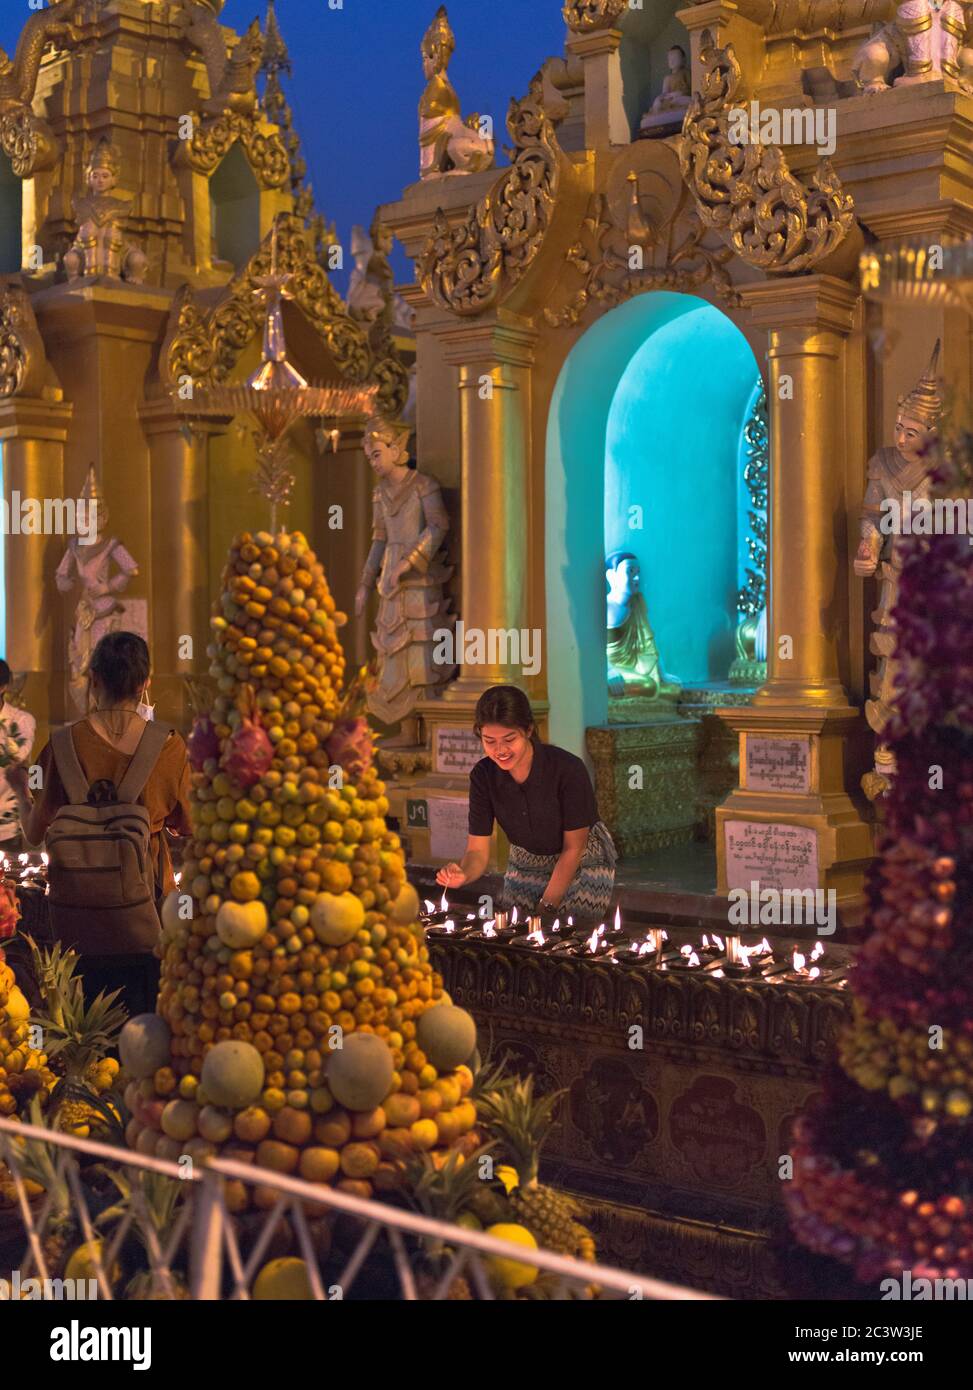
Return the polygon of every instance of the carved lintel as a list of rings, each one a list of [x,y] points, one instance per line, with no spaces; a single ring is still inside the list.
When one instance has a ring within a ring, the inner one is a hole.
[[[764,271],[794,274],[818,269],[842,244],[856,225],[853,199],[844,189],[829,160],[821,159],[808,187],[791,173],[784,153],[775,145],[743,144],[729,138],[729,112],[737,105],[742,71],[731,44],[722,50],[706,49],[700,56],[706,75],[703,95],[696,95],[684,121],[680,154],[683,176],[695,199],[700,218],[707,227],[715,229],[742,260]]]
[[[0,399],[18,395],[39,396],[44,385],[46,358],[44,346],[28,295],[21,286],[7,284],[0,293]]]
[[[540,249],[550,223],[559,187],[562,156],[545,102],[543,72],[537,72],[524,99],[511,102],[506,124],[513,144],[511,165],[457,227],[451,227],[441,210],[436,216],[434,229],[419,258],[420,280],[426,292],[439,306],[461,316],[478,315],[495,304],[522,277]]]

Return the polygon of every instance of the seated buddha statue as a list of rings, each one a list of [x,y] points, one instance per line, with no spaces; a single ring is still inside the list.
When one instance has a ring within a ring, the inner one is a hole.
[[[607,601],[607,649],[609,694],[615,697],[637,696],[644,700],[672,701],[679,696],[680,686],[667,678],[662,669],[660,658],[650,623],[645,599],[640,587],[640,564],[634,553],[617,551],[606,559]]]

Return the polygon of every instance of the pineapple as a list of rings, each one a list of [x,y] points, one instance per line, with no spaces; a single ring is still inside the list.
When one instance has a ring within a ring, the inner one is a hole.
[[[82,981],[76,972],[79,959],[74,951],[63,951],[59,942],[50,950],[42,950],[28,937],[33,959],[34,972],[43,1003],[41,1013],[31,1016],[30,1024],[41,1028],[48,1061],[55,1062],[63,1080],[56,1093],[57,1126],[62,1130],[87,1138],[93,1129],[110,1131],[121,1125],[118,1108],[109,1100],[101,1099],[98,1093],[109,1092],[119,1068],[115,1061],[104,1056],[113,1047],[126,1016],[124,1009],[115,1002],[119,993],[100,994],[85,1008]]]
[[[152,1246],[157,1242],[163,1253],[167,1253],[174,1225],[182,1211],[186,1188],[181,1181],[162,1174],[149,1171],[138,1171],[133,1174],[120,1170],[105,1168],[105,1172],[119,1191],[119,1200],[100,1214],[96,1224],[100,1227],[109,1227],[131,1213],[133,1228],[145,1252],[147,1264]],[[126,1288],[125,1297],[133,1301],[181,1301],[190,1299],[189,1289],[182,1275],[175,1271],[161,1272],[148,1267],[135,1273]]]
[[[58,1277],[62,1274],[67,1250],[77,1237],[77,1224],[71,1191],[66,1178],[56,1162],[58,1155],[43,1141],[18,1138],[16,1142],[16,1167],[30,1195],[38,1195],[41,1190],[51,1195],[51,1206],[45,1224],[42,1240],[42,1249],[48,1277]],[[45,1122],[40,1097],[34,1096],[30,1102],[29,1123],[37,1127],[45,1127]]]
[[[540,1245],[556,1253],[589,1260],[595,1259],[595,1244],[590,1232],[578,1221],[584,1210],[572,1197],[538,1182],[540,1152],[554,1121],[556,1107],[564,1091],[541,1098],[535,1097],[533,1075],[500,1089],[487,1090],[479,1099],[480,1115],[485,1125],[501,1142],[513,1164],[514,1172],[503,1175],[508,1189],[508,1202],[515,1219],[530,1230]]]
[[[480,1158],[492,1150],[493,1145],[486,1145],[479,1148],[467,1158],[454,1150],[440,1164],[428,1153],[417,1154],[408,1167],[405,1195],[415,1209],[432,1218],[455,1224],[463,1214],[471,1212],[474,1195],[479,1185]],[[440,1242],[427,1240],[425,1244],[425,1268],[420,1272],[417,1285],[421,1298],[431,1300],[452,1258],[452,1252]],[[447,1295],[448,1301],[469,1301],[474,1297],[465,1276],[452,1279]]]

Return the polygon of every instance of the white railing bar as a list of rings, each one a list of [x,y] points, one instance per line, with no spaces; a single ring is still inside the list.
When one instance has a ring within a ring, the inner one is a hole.
[[[243,1270],[245,1281],[248,1287],[261,1263],[280,1222],[281,1215],[285,1212],[288,1204],[288,1194],[281,1194],[274,1206],[267,1215],[261,1231],[250,1253]],[[249,1171],[254,1172],[252,1166]]]
[[[64,1132],[0,1118],[0,1152],[4,1152],[2,1138],[5,1133],[13,1138],[24,1137],[113,1162],[121,1166],[132,1166],[159,1173],[185,1181],[198,1180],[202,1174],[196,1171],[200,1165],[194,1164],[189,1172],[171,1161],[137,1153],[121,1147],[71,1135]]]
[[[444,1240],[453,1245],[461,1243],[484,1254],[511,1258],[515,1249],[517,1260],[582,1283],[593,1283],[628,1293],[640,1288],[644,1295],[653,1299],[715,1301],[717,1296],[604,1266],[502,1241],[483,1232],[454,1226],[414,1212],[380,1204],[333,1189],[323,1187],[311,1197],[302,1182],[280,1173],[261,1173],[261,1183],[309,1200],[315,1200],[363,1220],[380,1221],[384,1226]],[[212,1158],[208,1162],[208,1170],[253,1183],[253,1167],[232,1160]]]
[[[101,1260],[101,1248],[98,1244],[77,1175],[77,1163],[69,1161],[71,1155],[65,1154],[60,1156],[64,1170],[63,1175],[66,1180],[77,1205],[79,1219],[94,1269],[101,1296],[108,1301],[114,1300],[111,1287]]]
[[[233,1223],[226,1209],[224,1202],[223,1221],[223,1229],[224,1246],[226,1250],[234,1283],[234,1289],[230,1297],[234,1299],[249,1300],[249,1291],[246,1287],[245,1271]]]
[[[401,1234],[398,1230],[390,1229],[387,1234],[393,1253],[394,1264],[399,1278],[401,1291],[406,1301],[417,1301],[417,1290],[411,1267]]]
[[[319,1260],[313,1245],[304,1215],[299,1202],[294,1202],[289,1209],[296,1229],[299,1246],[307,1267],[307,1273],[313,1296],[316,1301],[328,1301],[320,1276]]]

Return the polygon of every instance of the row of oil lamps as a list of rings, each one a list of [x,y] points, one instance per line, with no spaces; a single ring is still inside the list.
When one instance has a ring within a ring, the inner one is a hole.
[[[0,878],[9,886],[14,888],[17,892],[26,891],[48,892],[47,868],[49,859],[47,852],[36,853],[22,853],[15,855],[0,853]]]
[[[557,917],[500,910],[487,918],[449,906],[445,893],[439,906],[427,898],[421,920],[428,938],[438,940],[447,938],[501,943],[560,957],[594,959],[610,964],[642,966],[673,974],[694,973],[714,979],[729,978],[776,983],[808,983],[843,988],[846,983],[846,960],[826,959],[824,945],[818,940],[812,947],[789,945],[779,958],[766,937],[749,946],[736,934],[705,933],[697,943],[673,944],[665,927],[655,926],[635,938],[622,923],[620,908],[616,908],[612,925],[579,926],[568,915],[563,922]]]

